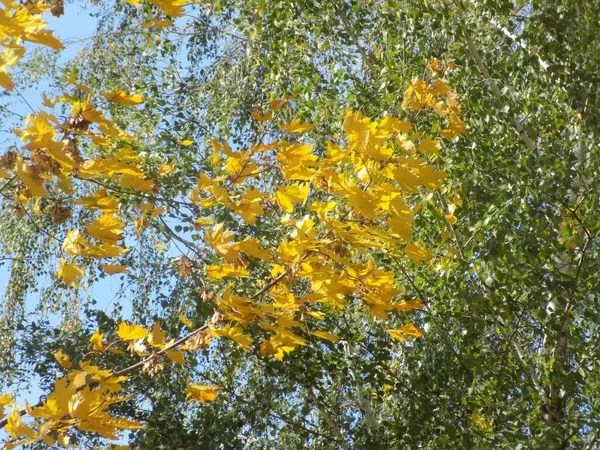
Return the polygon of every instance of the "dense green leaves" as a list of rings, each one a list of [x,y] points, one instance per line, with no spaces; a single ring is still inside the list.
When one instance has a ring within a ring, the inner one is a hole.
[[[328,316],[327,329],[342,338],[337,342],[318,341],[281,362],[221,343],[198,359],[197,369],[137,375],[134,384],[145,387],[145,401],[119,407],[149,424],[150,431],[136,431],[131,442],[141,448],[279,448],[283,449],[396,448],[460,449],[467,448],[596,448],[598,437],[600,370],[598,366],[599,200],[598,72],[600,67],[597,33],[600,4],[596,1],[531,2],[387,1],[355,2],[258,0],[210,2],[195,6],[171,28],[140,30],[139,23],[164,18],[155,7],[106,3],[98,34],[89,49],[81,54],[64,70],[102,91],[124,86],[142,92],[147,101],[138,109],[113,108],[113,117],[145,138],[137,144],[146,153],[149,165],[176,161],[187,175],[211,168],[209,140],[216,136],[246,147],[269,131],[251,117],[254,107],[291,95],[298,117],[323,124],[314,132],[317,142],[337,131],[345,109],[359,109],[372,118],[400,112],[403,93],[412,78],[429,72],[428,59],[434,57],[462,100],[467,133],[461,141],[441,145],[441,161],[449,177],[441,193],[417,200],[415,237],[435,250],[432,263],[419,265],[375,253],[372,257],[402,278],[405,299],[422,299],[424,305],[414,318],[426,335],[405,345],[395,343],[358,305]],[[173,314],[182,311],[200,323],[212,314],[212,286],[200,276],[170,277],[178,269],[146,239],[134,253],[136,273],[122,279],[119,307],[101,314],[58,285],[36,292],[47,256],[38,222],[18,220],[6,209],[2,214],[2,250],[12,271],[4,300],[3,331],[3,372],[13,377],[22,375],[8,363],[10,353],[26,364],[40,359],[33,346],[61,347],[77,356],[85,336],[99,325],[103,331],[115,330],[124,309],[148,326],[158,318],[171,333],[182,327]],[[55,324],[24,317],[25,298],[63,312],[82,302],[82,322],[66,333],[54,333]],[[197,212],[172,204],[180,223],[164,223],[157,235],[180,235],[191,260],[204,258],[192,225]],[[282,226],[263,217],[260,228],[242,225],[224,208],[216,218],[230,229],[245,229],[264,242],[275,242]],[[215,404],[200,406],[184,402],[185,379],[225,387]],[[172,175],[164,187],[175,200],[190,190],[185,176]],[[53,381],[51,356],[35,368],[46,385]],[[442,129],[433,119],[421,125],[423,133]],[[457,223],[445,221],[453,204]],[[41,227],[51,233],[55,225],[50,220]]]

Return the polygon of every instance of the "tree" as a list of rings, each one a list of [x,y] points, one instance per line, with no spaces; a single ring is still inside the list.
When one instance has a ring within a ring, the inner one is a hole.
[[[336,269],[370,259],[392,277],[408,305],[420,308],[410,315],[426,336],[403,345],[393,344],[377,316],[388,314],[398,330],[407,316],[375,309],[375,319],[364,313],[371,303],[351,302],[343,309],[309,310],[326,313],[322,329],[333,342],[313,342],[315,335],[301,338],[313,343],[283,356],[292,343],[280,332],[259,346],[284,360],[262,356],[258,344],[265,331],[252,327],[243,334],[258,339],[250,353],[219,340],[210,344],[197,364],[151,376],[158,364],[133,373],[126,388],[146,399],[114,405],[119,414],[144,421],[148,429],[134,433],[132,444],[141,448],[189,448],[201,442],[207,448],[576,448],[594,448],[597,439],[596,400],[597,229],[597,44],[592,40],[597,2],[530,3],[490,2],[354,2],[222,2],[189,7],[188,16],[165,28],[159,0],[140,8],[118,3],[116,11],[109,4],[93,47],[66,70],[76,81],[135,104],[126,94],[142,91],[145,101],[138,107],[109,106],[112,121],[138,138],[128,159],[145,152],[138,166],[160,183],[161,192],[141,191],[152,200],[169,199],[166,211],[141,227],[138,259],[124,254],[119,261],[130,267],[135,322],[149,329],[157,318],[170,336],[182,335],[181,311],[198,328],[213,314],[215,298],[228,315],[227,303],[237,302],[237,315],[245,302],[223,295],[223,281],[206,279],[205,268],[223,260],[206,257],[208,244],[225,259],[231,250],[220,228],[195,219],[207,216],[198,208],[188,212],[184,195],[195,187],[199,172],[213,174],[213,147],[203,140],[216,136],[237,151],[280,135],[275,121],[318,124],[309,133],[315,150],[288,159],[288,176],[311,170],[312,154],[320,164],[336,152],[325,143],[339,130],[345,110],[360,111],[367,117],[412,119],[414,130],[444,140],[444,129],[462,133],[462,122],[410,111],[412,95],[399,99],[409,85],[421,100],[424,85],[409,80],[422,77],[436,91],[436,80],[448,79],[463,101],[467,136],[444,145],[418,139],[395,142],[405,152],[416,142],[449,176],[434,195],[419,190],[406,203],[416,212],[412,237],[434,251],[431,263],[414,264],[381,246],[361,249],[359,240],[337,251]],[[40,357],[39,347],[60,348],[77,363],[95,326],[109,334],[120,328],[121,313],[110,317],[85,305],[89,322],[51,339],[42,336],[50,324],[14,322],[27,330],[14,336],[23,361],[35,361],[46,385],[54,383],[53,363]],[[287,231],[277,211],[306,194],[289,188],[269,204],[254,203],[269,212],[242,227],[227,203],[210,212],[214,225],[259,239],[262,248],[276,247]],[[3,232],[12,235],[29,226],[30,243],[8,239],[11,255],[26,254],[43,231],[54,234],[87,226],[94,217],[81,208],[65,226],[45,219],[49,206],[31,201],[25,218],[4,217]],[[243,251],[245,256],[226,270],[249,270],[250,277],[234,281],[233,292],[247,297],[257,280],[276,279],[281,273]],[[13,264],[12,305],[18,306],[35,276],[23,278],[24,268],[40,271],[53,248],[41,247],[32,259],[17,258]],[[362,221],[346,216],[345,234],[357,223],[362,233],[382,219],[368,216],[375,201],[339,197]],[[199,408],[184,407],[185,376],[224,391],[191,390],[199,400],[218,393],[217,401]],[[132,218],[142,200],[130,189],[101,178],[111,187],[125,217]],[[261,188],[273,194],[286,178],[286,170],[261,173]],[[185,251],[175,266],[170,253],[157,253],[154,245],[174,240]],[[205,179],[194,196],[217,199],[215,185]],[[119,369],[127,358],[104,351],[102,363]],[[246,170],[244,156],[232,153],[230,170]],[[78,263],[90,283],[98,265]],[[324,203],[323,192],[314,186],[307,195]],[[157,179],[164,161],[176,170]],[[338,269],[324,278],[329,282],[345,278]],[[226,332],[248,346],[246,338],[225,327]],[[95,148],[81,145],[85,155],[97,157]],[[361,182],[371,186],[368,162]],[[318,228],[329,212],[313,215]],[[291,289],[300,297],[311,282]],[[214,231],[207,243],[199,227]],[[365,298],[355,290],[341,299]],[[117,148],[99,154],[109,161]],[[309,212],[297,203],[293,213]],[[274,108],[276,120],[264,121]],[[353,168],[360,180],[361,163]]]

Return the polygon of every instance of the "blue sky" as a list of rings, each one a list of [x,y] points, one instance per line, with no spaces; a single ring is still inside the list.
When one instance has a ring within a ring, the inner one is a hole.
[[[65,8],[65,15],[59,18],[55,18],[49,14],[45,14],[44,18],[49,24],[47,28],[54,31],[55,35],[65,44],[65,50],[61,51],[60,62],[66,62],[88,42],[88,37],[93,36],[96,25],[96,19],[90,16],[91,9],[88,2],[68,3]],[[33,89],[19,91],[10,106],[11,111],[26,117],[32,110],[41,107],[42,99],[42,93],[48,89],[49,80],[45,80]],[[97,286],[89,291],[99,302],[109,303],[110,298],[109,294],[115,290],[108,286]],[[36,403],[42,393],[35,388],[31,393],[19,392],[17,399],[20,405],[27,399],[29,402]],[[5,265],[0,270],[0,284],[3,296],[8,280],[8,272]],[[36,308],[40,299],[34,295],[27,297],[26,310],[30,311]],[[5,147],[16,142],[16,136],[11,136],[6,133],[2,133]],[[44,278],[37,280],[43,286],[48,286],[52,280]],[[4,387],[4,393],[13,391]],[[115,284],[110,280],[102,284]],[[27,46],[31,49],[35,48],[34,44]],[[1,439],[4,432],[0,432]]]
[[[53,30],[55,35],[62,41],[66,48],[60,53],[59,63],[66,63],[91,41],[90,38],[94,36],[97,23],[96,19],[90,15],[95,9],[86,1],[77,1],[65,4],[65,13],[62,17],[56,18],[47,13],[44,18],[49,24],[47,29]],[[110,313],[115,305],[120,299],[118,294],[120,285],[121,274],[99,280],[87,289],[80,289],[78,296],[81,302],[86,302],[85,298],[92,298],[97,302],[96,307]],[[18,86],[10,100],[10,109],[17,114],[25,117],[34,111],[42,108],[42,92],[48,92],[52,81],[50,73],[47,78],[32,88],[20,91]],[[32,382],[33,387],[30,391],[21,386],[1,386],[0,393],[15,393],[17,404],[22,405],[27,401],[31,404],[36,404],[41,397],[46,393],[35,387],[37,383],[36,379],[27,381]],[[0,133],[0,139],[4,139],[4,147],[20,144],[19,138],[10,132],[10,127],[14,125],[22,126],[22,121],[15,117],[13,124],[5,123],[3,129]],[[35,311],[39,306],[39,294],[31,294],[26,298],[25,313]],[[0,295],[4,295],[9,273],[6,266],[0,266]],[[54,275],[38,278],[40,291],[49,286],[56,281]],[[131,306],[127,298],[124,299],[122,313],[126,319],[131,313]],[[49,315],[52,324],[59,325],[62,318],[57,315]],[[55,274],[60,267],[58,257],[48,263],[54,265]],[[171,256],[180,256],[173,245],[166,253]],[[6,436],[4,431],[0,429],[0,443]],[[132,242],[126,242],[128,248],[134,246]],[[28,45],[32,50],[36,46]],[[57,377],[62,374],[57,373]]]

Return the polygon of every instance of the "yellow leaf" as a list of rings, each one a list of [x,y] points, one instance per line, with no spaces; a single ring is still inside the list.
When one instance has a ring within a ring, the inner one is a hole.
[[[331,342],[335,342],[339,340],[341,338],[340,337],[334,334],[328,332],[322,331],[313,331],[311,334],[320,338],[327,340]]]
[[[193,140],[185,139],[187,140],[178,141],[180,140],[176,141],[181,145],[185,147],[189,146],[195,143],[194,142]]]
[[[61,348],[54,355],[55,359],[59,362],[60,365],[66,369],[70,369],[71,368],[73,363],[71,361],[68,356],[63,353]]]
[[[63,243],[61,247],[63,251],[70,255],[75,256],[81,255],[87,244],[84,239],[80,235],[79,230],[69,230]]]
[[[386,330],[392,338],[401,342],[405,342],[407,339],[407,337],[419,337],[423,335],[423,332],[414,326],[414,324],[409,324],[397,329],[390,329]]]
[[[492,427],[492,426],[491,422],[481,415],[477,413],[474,413],[472,417],[472,423],[473,427],[483,432],[487,432],[491,431]]]
[[[32,196],[37,197],[46,197],[46,192],[43,186],[45,181],[38,176],[31,173],[30,167],[26,165],[23,161],[23,157],[21,156],[17,158],[15,167],[17,176],[25,185],[29,191]]]
[[[224,389],[219,386],[209,386],[191,385],[191,384],[187,386],[187,391],[186,398],[191,398],[203,404],[216,400],[217,392]]]
[[[304,123],[299,119],[294,119],[294,120],[286,124],[282,127],[282,131],[290,133],[302,133],[310,131],[313,127],[313,125],[308,123]]]
[[[116,333],[118,336],[124,340],[133,340],[142,339],[146,337],[149,333],[146,329],[140,326],[136,325],[130,325],[125,322],[121,322],[118,329]]]
[[[280,99],[274,99],[276,100],[271,100],[269,103],[272,109],[276,111],[279,110],[288,103],[289,103],[289,100],[287,99],[278,100]]]
[[[109,101],[115,103],[129,105],[136,105],[144,102],[144,98],[138,94],[127,94],[121,89],[113,89],[113,90],[104,94],[104,97]]]
[[[16,439],[22,436],[25,436],[31,438],[35,438],[35,431],[30,427],[26,425],[22,420],[21,416],[17,410],[13,410],[8,417],[7,422],[5,429],[7,433],[11,433],[13,438]]]
[[[183,358],[183,352],[177,351],[167,351],[167,356],[174,362],[181,365],[185,365],[189,362]]]
[[[168,27],[174,24],[173,23],[173,22],[169,20],[161,20],[159,21],[154,21],[144,22],[140,24],[142,28],[161,27]]]
[[[417,299],[415,300],[408,300],[410,301],[404,300],[393,304],[394,308],[398,311],[404,312],[415,309],[421,309],[423,305],[422,301],[421,299]]]
[[[13,83],[8,74],[5,70],[4,68],[0,68],[0,86],[8,90],[12,90],[14,87]]]
[[[64,46],[59,39],[54,36],[52,31],[48,30],[41,30],[32,34],[28,34],[22,37],[24,40],[35,43],[47,46],[57,50],[63,49]]]
[[[249,271],[245,267],[240,265],[238,266],[231,264],[226,264],[222,265],[212,265],[206,266],[206,273],[208,278],[212,280],[217,280],[226,277],[232,277],[247,278],[249,275]]]
[[[92,89],[88,86],[80,83],[72,76],[68,76],[66,80],[67,84],[73,85],[82,91],[86,93],[90,93]]]
[[[433,154],[439,156],[440,154],[439,150],[440,142],[439,140],[435,140],[430,138],[426,138],[420,143],[418,147],[420,151]]]
[[[250,350],[250,345],[253,341],[253,339],[243,333],[241,329],[235,326],[225,325],[224,327],[217,329],[213,329],[208,332],[215,337],[227,337],[233,340],[241,346],[248,351]]]
[[[412,128],[411,122],[405,122],[391,116],[386,115],[382,120],[380,124],[380,128],[383,132],[388,133],[396,132],[399,133],[408,133]]]
[[[149,344],[155,347],[162,348],[164,347],[164,340],[166,336],[166,332],[161,331],[160,326],[160,322],[156,321],[154,324],[151,332],[147,339]]]
[[[57,275],[58,278],[63,280],[64,283],[68,286],[75,285],[73,286],[78,287],[78,279],[84,275],[84,271],[75,264],[68,264],[64,259],[60,261],[61,267]]]
[[[101,268],[108,274],[110,275],[114,275],[120,273],[125,273],[127,270],[127,266],[123,265],[115,264],[101,264]]]
[[[109,214],[104,214],[86,227],[86,231],[89,236],[102,241],[106,243],[115,244],[117,243],[123,233],[123,227],[124,223],[119,219]]]
[[[229,261],[236,261],[238,252],[236,249],[236,244],[231,242],[236,234],[230,231],[224,230],[224,226],[223,223],[216,224],[211,230],[205,230],[205,240],[206,244],[214,249],[218,255]]]
[[[149,179],[145,179],[144,176],[128,174],[124,174],[117,180],[117,184],[124,188],[129,189],[134,189],[142,191],[150,191],[154,188],[155,184],[153,180]]]
[[[174,172],[175,170],[175,166],[172,164],[167,164],[165,163],[160,166],[158,170],[159,175],[164,176],[168,175]]]
[[[272,112],[269,111],[264,114],[262,114],[259,108],[255,107],[251,115],[251,118],[258,121],[263,122],[265,122],[271,120],[273,116]]]
[[[187,327],[191,329],[193,328],[193,326],[191,322],[186,317],[183,313],[180,313],[179,318],[182,323]]]
[[[413,243],[409,243],[404,247],[403,251],[412,261],[417,262],[425,260],[431,259],[432,255],[433,255],[431,251],[420,246],[420,245]]]
[[[275,199],[281,208],[287,212],[292,213],[294,208],[293,203],[303,203],[308,199],[310,185],[306,184],[302,185],[297,183],[287,186],[283,186],[279,188],[275,195]]]
[[[103,336],[104,335],[99,332],[99,329],[97,329],[90,339],[90,343],[92,344],[92,349],[95,351],[102,351],[106,348],[102,342]]]
[[[290,345],[286,345],[285,343],[281,342],[275,338],[271,338],[273,339],[263,340],[260,346],[260,352],[264,354],[271,355],[276,359],[282,361],[284,356],[294,350],[296,346]]]
[[[450,224],[456,224],[457,222],[457,217],[452,214],[448,214],[444,216],[446,221]]]

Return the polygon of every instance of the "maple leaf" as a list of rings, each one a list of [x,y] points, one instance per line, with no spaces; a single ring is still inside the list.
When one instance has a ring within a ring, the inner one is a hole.
[[[299,119],[295,119],[290,122],[283,125],[281,129],[285,132],[290,133],[302,133],[310,131],[314,127],[312,124],[303,122]]]
[[[124,340],[133,340],[142,339],[146,337],[149,333],[146,329],[140,326],[127,324],[126,322],[121,322],[116,333],[118,336]]]
[[[21,416],[17,410],[13,410],[8,417],[7,424],[5,428],[6,432],[11,434],[14,439],[16,439],[21,436],[25,436],[31,438],[35,438],[35,431],[24,423]]]
[[[187,385],[187,391],[186,398],[191,398],[203,404],[216,400],[217,392],[223,390],[223,388],[219,386],[207,386],[195,385],[189,384],[191,385]]]
[[[224,223],[218,223],[210,230],[205,230],[205,240],[206,244],[214,249],[218,255],[229,261],[235,261],[237,257],[236,243],[232,243],[235,233],[230,231],[224,230]]]
[[[431,250],[426,249],[417,244],[413,243],[409,243],[404,247],[403,251],[412,261],[417,262],[425,260],[431,259],[432,255]]]
[[[114,275],[119,273],[123,273],[127,272],[127,266],[118,264],[101,264],[100,266],[106,273],[110,275]]]
[[[406,342],[408,337],[419,337],[423,335],[423,332],[414,326],[414,324],[409,324],[397,329],[390,329],[386,330],[392,338],[401,342]]]
[[[304,203],[307,199],[309,194],[310,184],[306,184],[302,185],[298,183],[280,187],[275,194],[274,198],[282,209],[290,213],[294,210],[293,203]]]
[[[29,191],[32,196],[39,197],[44,197],[47,195],[45,190],[43,186],[45,181],[37,175],[34,175],[31,170],[31,167],[27,165],[23,162],[23,158],[21,155],[17,160],[15,165],[17,177],[23,182]]]
[[[69,230],[61,247],[64,252],[73,256],[77,256],[82,254],[82,252],[87,245],[85,240],[80,234],[79,230]]]
[[[106,348],[102,342],[103,336],[104,335],[99,332],[98,328],[92,336],[91,336],[90,340],[89,340],[92,345],[92,349],[95,351],[102,351]]]
[[[57,276],[58,278],[63,280],[64,283],[68,286],[74,285],[77,289],[78,285],[78,279],[84,275],[84,271],[79,267],[75,264],[66,263],[66,260],[62,259],[60,262],[62,268],[58,271]]]
[[[143,175],[124,174],[117,180],[117,184],[122,187],[128,189],[133,189],[141,191],[150,191],[154,189],[155,185],[154,181],[150,179],[146,179]]]
[[[420,142],[418,149],[423,152],[430,153],[435,154],[433,155],[439,156],[440,154],[439,150],[440,144],[441,144],[439,140],[431,139],[432,138],[427,138]]]
[[[241,329],[237,327],[229,325],[226,325],[221,328],[217,329],[213,329],[208,332],[215,337],[227,337],[233,340],[238,344],[248,351],[250,350],[250,345],[253,341],[253,339],[243,333]]]
[[[8,90],[12,90],[14,89],[14,85],[10,77],[6,71],[5,68],[0,68],[0,86]]]
[[[123,232],[123,228],[124,223],[119,219],[109,214],[103,214],[86,227],[86,231],[88,235],[94,238],[110,244],[115,244],[120,239]]]
[[[250,273],[244,266],[232,264],[225,264],[223,265],[212,265],[206,266],[206,274],[209,279],[213,280],[217,280],[221,279],[225,277],[232,277],[245,278],[249,277]]]
[[[167,356],[174,362],[181,365],[185,365],[189,362],[183,358],[184,353],[182,352],[169,350],[168,352],[167,350]]]
[[[184,325],[190,329],[191,329],[194,327],[187,317],[182,313],[179,314],[179,319]]]
[[[104,97],[109,101],[115,103],[134,106],[144,102],[144,98],[139,94],[127,94],[121,89],[113,89],[113,90],[104,94]]]
[[[415,300],[403,300],[399,302],[393,304],[394,308],[398,311],[406,312],[407,311],[415,309],[420,309],[423,307],[423,303],[421,299],[417,299]]]
[[[164,340],[166,336],[166,332],[161,331],[160,326],[160,322],[156,321],[153,326],[151,332],[147,337],[148,343],[154,347],[163,348],[164,346]]]
[[[233,209],[234,213],[240,215],[249,225],[253,225],[256,221],[258,217],[264,215],[264,209],[261,203],[264,196],[259,190],[250,187],[247,192],[242,197],[240,201],[233,205]]]
[[[48,30],[42,30],[31,34],[23,35],[22,38],[27,41],[47,46],[52,48],[56,50],[60,50],[64,48],[64,46],[60,40],[54,36],[52,31]]]
[[[402,121],[398,119],[388,115],[386,115],[382,120],[379,125],[380,129],[385,133],[390,134],[394,132],[401,133],[408,133],[412,129],[412,125],[410,122]]]
[[[283,343],[274,338],[267,340],[263,340],[260,346],[260,352],[267,355],[273,355],[274,358],[280,361],[282,361],[285,354],[289,353],[295,349],[295,346],[290,346]]]
[[[59,349],[54,355],[55,359],[59,362],[60,365],[66,369],[70,369],[71,368],[73,363],[72,362],[69,357],[62,352],[62,349]]]
[[[323,339],[327,340],[331,342],[335,342],[339,340],[341,338],[340,337],[332,333],[326,332],[327,331],[322,331],[316,330],[318,331],[312,331],[311,334],[320,338]]]
[[[92,196],[84,197],[77,199],[73,201],[75,203],[91,209],[101,210],[105,213],[112,214],[117,212],[118,205],[118,201],[115,197],[108,195],[107,190],[105,189],[100,189]]]
[[[263,122],[264,122],[268,121],[272,119],[273,115],[271,111],[265,112],[267,113],[262,114],[259,108],[255,107],[251,115],[251,118],[258,121]]]

